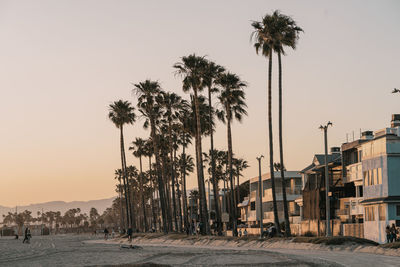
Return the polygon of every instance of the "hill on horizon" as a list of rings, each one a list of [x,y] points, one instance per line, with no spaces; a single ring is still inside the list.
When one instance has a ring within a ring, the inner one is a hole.
[[[44,212],[49,211],[60,211],[62,215],[68,210],[74,208],[81,208],[81,213],[85,213],[89,214],[90,209],[93,207],[97,209],[100,215],[102,214],[106,208],[111,207],[113,201],[116,197],[111,197],[111,198],[95,200],[83,201],[73,201],[69,202],[61,201],[53,201],[41,203],[32,204],[24,206],[17,206],[17,211],[20,212],[27,210],[31,211],[33,217],[37,217],[37,212],[43,210]],[[15,212],[15,207],[8,207],[0,205],[0,221],[4,220],[3,219],[3,215],[5,215],[9,212]]]

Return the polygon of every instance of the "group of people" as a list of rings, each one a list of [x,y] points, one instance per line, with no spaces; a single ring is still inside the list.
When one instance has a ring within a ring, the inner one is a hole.
[[[243,232],[243,235],[245,238],[248,234],[247,229],[245,228]],[[239,229],[238,234],[239,238],[240,237],[242,236],[242,229]]]
[[[398,236],[399,232],[396,227],[395,224],[392,224],[392,226],[387,225],[386,228],[387,243],[390,243],[395,242],[399,240]]]

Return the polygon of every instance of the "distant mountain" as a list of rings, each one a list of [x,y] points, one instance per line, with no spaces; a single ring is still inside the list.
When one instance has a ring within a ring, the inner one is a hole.
[[[43,210],[44,212],[49,211],[60,211],[63,215],[68,209],[75,208],[80,208],[82,213],[86,213],[89,214],[90,209],[94,206],[98,211],[100,215],[106,208],[111,207],[113,201],[115,197],[112,198],[86,201],[75,201],[71,202],[57,201],[48,202],[35,204],[31,204],[27,206],[18,206],[17,209],[19,213],[25,210],[28,210],[32,212],[32,216],[35,217],[37,216],[37,212]],[[4,220],[3,219],[3,214],[5,215],[9,212],[15,212],[15,207],[5,207],[0,205],[0,221]]]

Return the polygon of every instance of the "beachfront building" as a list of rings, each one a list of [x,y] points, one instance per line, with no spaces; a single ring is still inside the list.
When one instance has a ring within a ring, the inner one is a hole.
[[[259,180],[259,176],[250,179],[249,189],[250,191],[250,195],[244,198],[242,202],[238,204],[240,211],[240,218],[241,222],[250,226],[258,226],[260,217],[259,210],[260,201],[258,196]],[[301,177],[298,171],[285,171],[286,191],[288,204],[289,214],[291,222],[297,222],[300,218],[300,207],[295,203],[295,199],[301,195]],[[263,223],[266,224],[274,222],[271,177],[270,173],[262,174],[262,181],[263,189],[262,193]],[[276,198],[277,199],[278,215],[281,223],[284,221],[282,189],[282,181],[280,172],[276,171],[274,173],[275,178]]]
[[[382,243],[386,242],[385,227],[394,223],[398,228],[400,225],[400,113],[392,115],[391,127],[380,130],[374,132],[373,136],[369,136],[366,141],[362,142],[357,148],[359,156],[363,180],[363,199],[361,202],[364,208],[364,237]]]

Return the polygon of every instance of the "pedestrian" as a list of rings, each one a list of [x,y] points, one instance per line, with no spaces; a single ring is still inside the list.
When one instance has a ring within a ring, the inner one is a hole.
[[[242,235],[242,230],[240,228],[238,234],[240,238]]]
[[[25,243],[25,240],[29,245],[30,241],[31,235],[29,227],[26,227],[25,229],[24,240],[23,238],[23,243]]]
[[[128,241],[131,241],[132,239],[133,229],[130,227],[129,227],[127,232],[128,236]]]
[[[113,227],[112,230],[112,238],[115,238],[115,231]]]
[[[387,243],[390,243],[391,241],[391,233],[389,225],[387,225],[385,230],[387,239]]]
[[[243,233],[244,237],[247,237],[248,233],[246,227]]]
[[[398,234],[396,227],[394,223],[393,223],[391,228],[390,229],[391,238],[391,242],[396,242],[397,240],[397,232]]]
[[[107,228],[105,228],[104,231],[104,237],[106,241],[108,238],[109,232]]]

